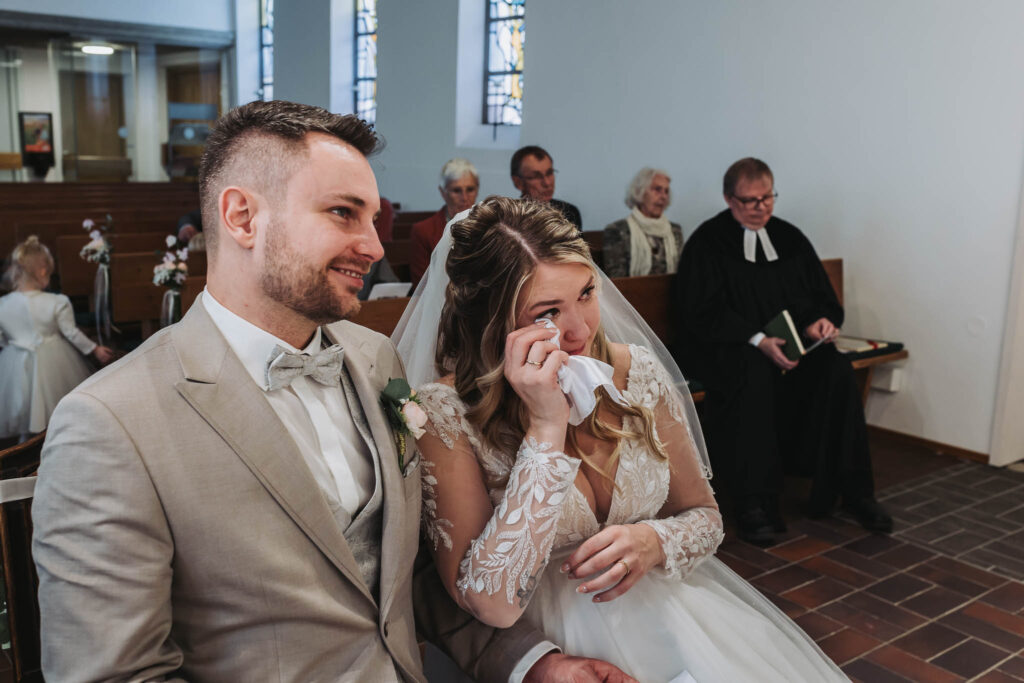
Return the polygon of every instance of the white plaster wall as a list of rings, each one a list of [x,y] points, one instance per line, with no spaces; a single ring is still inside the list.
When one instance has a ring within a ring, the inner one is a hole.
[[[867,412],[871,423],[977,451],[988,450],[1022,173],[1024,142],[1024,89],[1017,86],[1024,71],[1024,3],[1014,0],[969,3],[958,0],[861,0],[855,4],[806,0],[767,4],[744,0],[640,0],[619,4],[563,0],[529,5],[523,144],[538,143],[550,149],[559,170],[557,196],[580,205],[586,229],[598,229],[626,212],[620,198],[631,175],[643,165],[663,166],[673,174],[674,203],[668,214],[688,232],[723,207],[720,176],[734,159],[755,154],[772,164],[781,196],[776,213],[804,228],[822,256],[846,259],[847,332],[903,340],[910,350],[903,390],[893,395],[873,392]],[[457,0],[381,5],[379,127],[390,146],[376,163],[382,193],[413,210],[439,207],[435,188],[437,167],[456,153],[469,157],[483,170],[483,193],[514,193],[507,173],[508,152],[456,148],[454,134]]]
[[[1021,184],[1024,143],[1024,89],[1015,86],[1024,70],[1023,4],[1014,0],[993,0],[979,5],[952,0],[863,0],[854,4],[800,0],[771,5],[740,0],[712,3],[657,0],[602,4],[599,12],[582,0],[531,5],[524,136],[550,145],[560,168],[559,195],[580,204],[588,227],[595,228],[623,213],[620,192],[631,173],[644,164],[662,165],[673,173],[674,203],[669,212],[688,232],[721,207],[720,175],[735,158],[755,154],[772,164],[781,196],[776,211],[805,229],[821,255],[846,259],[847,331],[906,341],[911,353],[904,390],[891,396],[874,391],[868,409],[870,423],[987,453]]]
[[[158,2],[150,0],[0,0],[0,10],[4,10],[130,23],[178,26],[196,29],[227,31],[234,30],[232,0],[173,0],[169,2]]]
[[[455,156],[466,157],[476,165],[481,176],[481,198],[491,194],[510,194],[516,192],[509,179],[508,162],[512,150],[473,146],[459,146],[456,141],[457,106],[460,95],[457,88],[457,66],[459,55],[459,0],[433,0],[429,2],[379,3],[377,129],[387,141],[387,147],[373,162],[382,196],[401,202],[403,210],[437,210],[443,203],[437,191],[439,171],[444,162]],[[483,44],[482,32],[475,37]]]
[[[18,50],[22,63],[19,69],[19,110],[33,112],[51,112],[53,118],[55,166],[51,168],[46,178],[47,182],[60,182],[63,178],[61,163],[64,147],[61,111],[55,66],[49,56],[47,47],[19,47]],[[27,178],[28,170],[21,170],[22,178]]]

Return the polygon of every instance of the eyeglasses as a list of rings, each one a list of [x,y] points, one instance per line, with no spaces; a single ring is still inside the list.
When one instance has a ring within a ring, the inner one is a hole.
[[[529,182],[536,182],[545,179],[553,179],[558,171],[552,168],[542,174],[540,172],[528,175],[517,175],[523,180]]]
[[[746,208],[751,208],[760,205],[764,205],[766,206],[773,203],[778,196],[778,192],[774,192],[760,197],[741,197],[733,194],[733,198],[742,204]]]

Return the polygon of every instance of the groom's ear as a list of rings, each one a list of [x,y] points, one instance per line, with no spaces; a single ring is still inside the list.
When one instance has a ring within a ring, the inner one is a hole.
[[[219,195],[218,210],[221,225],[229,237],[243,249],[252,249],[255,245],[257,232],[254,220],[258,203],[257,198],[248,190],[235,186],[225,188]]]

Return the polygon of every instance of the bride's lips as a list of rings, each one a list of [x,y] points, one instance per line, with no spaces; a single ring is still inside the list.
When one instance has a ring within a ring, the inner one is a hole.
[[[584,350],[584,346],[583,348],[582,346],[578,348],[573,350],[565,349],[565,352],[569,355],[577,355],[581,354]]]

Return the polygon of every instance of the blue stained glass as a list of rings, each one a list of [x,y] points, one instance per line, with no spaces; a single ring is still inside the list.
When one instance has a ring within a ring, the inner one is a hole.
[[[377,45],[377,0],[355,0],[355,30],[356,34],[354,68],[354,107],[356,114],[368,122],[374,123],[376,111]]]
[[[484,123],[499,125],[521,125],[522,119],[524,50],[525,42],[525,0],[486,0],[488,9],[487,22],[487,48],[485,72]]]
[[[259,92],[262,100],[267,101],[273,99],[273,26],[274,0],[259,0],[260,4],[260,79],[261,87]]]

